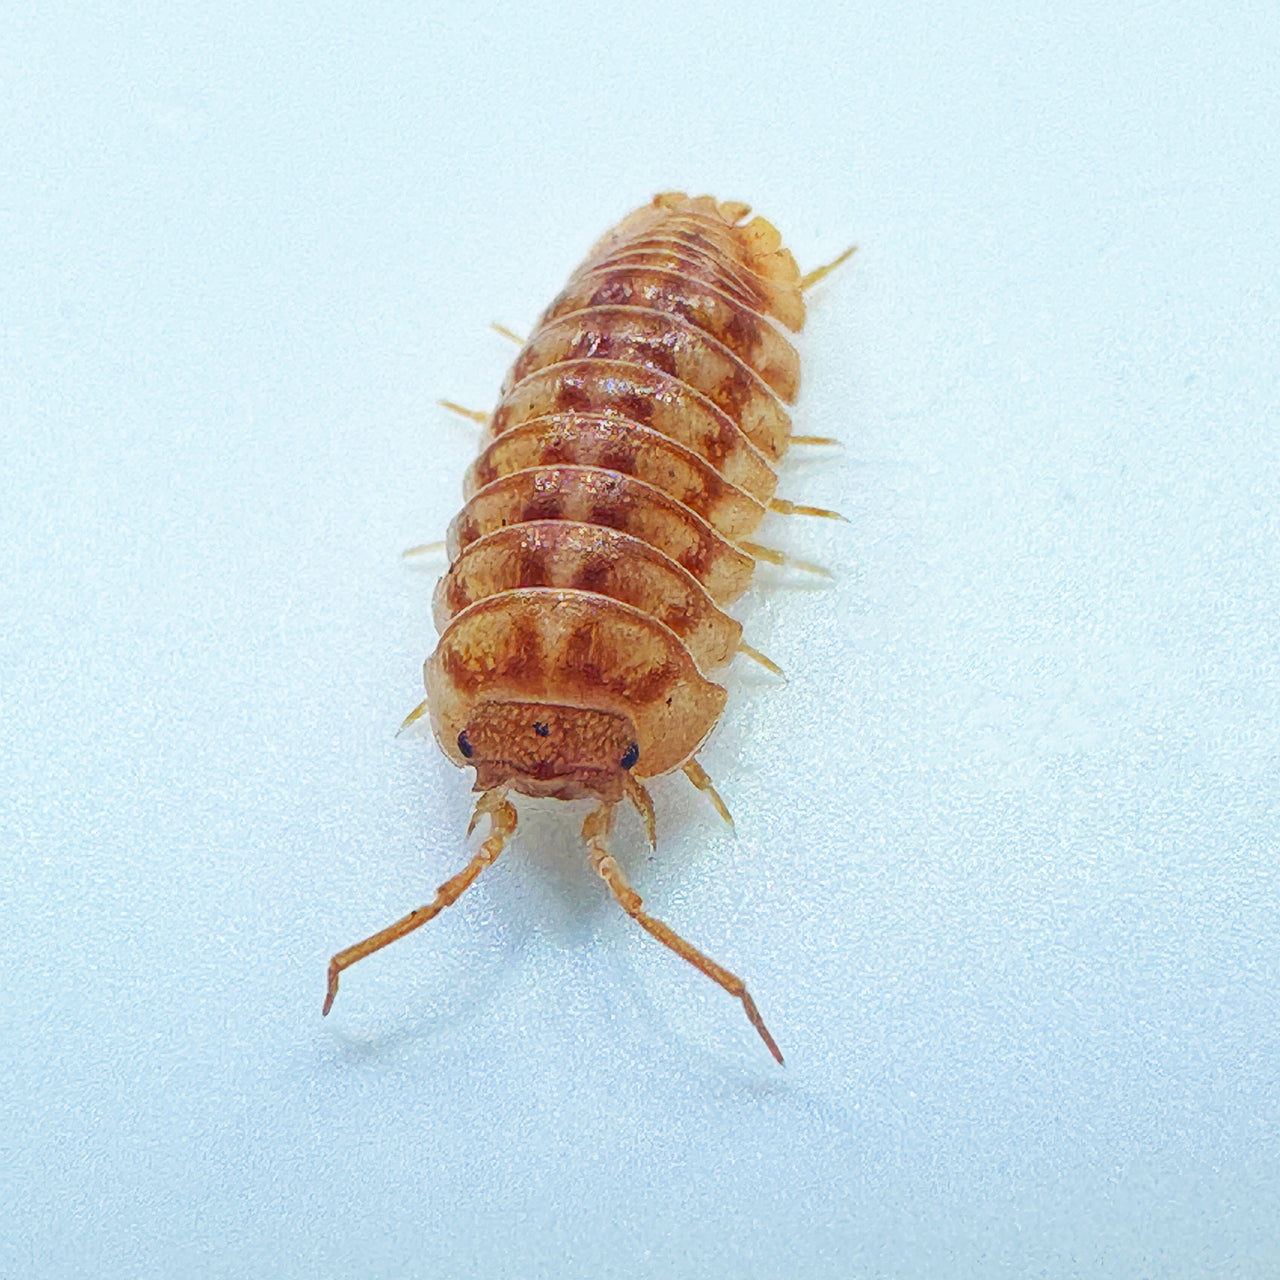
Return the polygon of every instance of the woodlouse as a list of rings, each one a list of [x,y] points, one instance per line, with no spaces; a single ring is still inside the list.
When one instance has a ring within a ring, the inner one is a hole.
[[[626,798],[640,814],[653,843],[655,811],[641,780],[681,769],[728,821],[728,811],[695,757],[724,708],[726,692],[707,675],[741,652],[773,666],[741,640],[742,626],[721,609],[747,589],[756,559],[787,559],[746,539],[770,509],[787,514],[835,515],[776,499],[777,465],[791,443],[826,439],[794,436],[786,409],[800,385],[798,355],[773,321],[798,331],[805,318],[803,292],[853,252],[803,277],[774,227],[743,204],[667,192],[634,212],[599,241],[540,320],[511,369],[485,429],[480,455],[465,477],[466,504],[448,531],[449,568],[437,587],[434,608],[440,643],[425,665],[426,698],[405,724],[428,712],[439,746],[456,765],[474,767],[479,798],[467,834],[486,816],[490,833],[464,869],[440,886],[433,901],[331,959],[324,1013],[330,1012],[342,970],[421,926],[456,900],[499,855],[518,822],[509,794],[597,801],[581,829],[591,865],[626,912],[655,938],[734,995],[779,1064],[783,1058],[742,981],[648,914],[607,846],[616,806]]]

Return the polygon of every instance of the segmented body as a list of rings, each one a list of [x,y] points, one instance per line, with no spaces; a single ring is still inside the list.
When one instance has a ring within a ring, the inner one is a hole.
[[[647,913],[607,847],[614,811],[624,798],[637,807],[654,839],[654,808],[641,780],[681,769],[728,814],[695,756],[724,710],[726,692],[713,676],[738,652],[768,661],[741,642],[742,626],[723,610],[749,586],[756,558],[786,559],[746,541],[768,511],[832,515],[776,500],[777,468],[793,437],[786,405],[798,392],[797,353],[774,322],[795,330],[804,322],[803,290],[831,267],[802,276],[775,228],[742,205],[671,193],[634,212],[599,242],[537,324],[506,379],[465,484],[466,504],[448,530],[449,567],[434,596],[439,645],[425,664],[426,701],[409,719],[428,709],[436,738],[454,764],[475,768],[476,820],[489,818],[490,835],[464,869],[440,887],[433,901],[331,960],[326,1014],[345,968],[420,926],[456,899],[498,855],[517,824],[509,793],[597,801],[582,830],[591,863],[625,911],[648,932],[735,996],[779,1063],[783,1058],[741,980]]]
[[[692,759],[722,713],[726,693],[711,677],[736,652],[741,626],[722,610],[749,586],[755,559],[738,545],[763,519],[792,430],[784,404],[798,392],[797,353],[767,317],[798,329],[804,317],[800,272],[776,231],[760,218],[741,226],[744,206],[668,194],[632,214],[598,243],[539,322],[511,369],[465,485],[467,504],[449,529],[450,568],[437,590],[436,619],[443,632],[426,672],[432,723],[442,748],[459,766],[469,763],[458,744],[477,699],[515,699],[589,706],[627,716],[636,728],[639,779],[666,773]]]

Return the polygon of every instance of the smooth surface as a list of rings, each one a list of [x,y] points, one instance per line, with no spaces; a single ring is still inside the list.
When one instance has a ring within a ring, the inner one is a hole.
[[[1274,1276],[1280,1269],[1280,792],[1277,18],[1269,5],[851,7],[808,15],[684,3],[665,7],[276,7],[27,9],[0,32],[0,1081],[0,1274],[29,1277],[713,1277]],[[637,820],[620,825],[617,850],[653,911],[746,978],[789,1063],[776,1068],[734,1002],[631,926],[587,872],[574,813],[526,810],[514,846],[457,908],[346,976],[332,1016],[319,1018],[328,956],[424,901],[465,860],[469,778],[395,726],[419,698],[437,563],[403,564],[400,549],[438,538],[456,509],[475,434],[434,400],[489,406],[514,351],[488,324],[528,327],[596,237],[657,189],[746,199],[780,227],[806,269],[859,242],[855,258],[812,292],[797,429],[846,441],[788,465],[783,496],[847,512],[850,525],[772,517],[763,539],[837,570],[834,588],[769,568],[742,607],[748,637],[791,676],[734,667],[729,710],[703,759],[738,820],[736,841],[682,778],[658,785],[659,855],[649,857]]]

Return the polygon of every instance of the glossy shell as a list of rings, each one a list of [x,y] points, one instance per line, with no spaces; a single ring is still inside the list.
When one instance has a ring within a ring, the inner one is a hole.
[[[722,713],[726,694],[712,676],[737,651],[741,627],[722,610],[748,587],[755,561],[738,543],[759,525],[777,483],[776,467],[788,448],[792,423],[784,406],[799,390],[799,360],[777,324],[798,330],[805,318],[799,271],[774,228],[739,205],[669,193],[630,215],[599,241],[543,316],[512,366],[465,484],[466,504],[448,531],[449,569],[436,590],[435,615],[441,641],[424,669],[432,725],[442,748],[457,765],[468,764],[458,739],[484,702],[540,703],[608,712],[629,719],[640,754],[632,772],[641,779],[680,768],[692,759]]]

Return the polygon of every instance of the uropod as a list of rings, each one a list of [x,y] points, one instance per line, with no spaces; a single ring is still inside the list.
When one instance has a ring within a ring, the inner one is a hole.
[[[799,356],[778,325],[798,331],[806,317],[803,293],[850,254],[803,276],[775,228],[740,203],[667,192],[628,216],[596,244],[522,346],[492,414],[472,414],[485,424],[480,454],[464,479],[465,505],[447,532],[448,567],[433,601],[440,643],[425,664],[426,699],[405,722],[426,715],[448,759],[474,771],[477,802],[468,832],[488,818],[487,838],[464,868],[440,886],[432,902],[331,958],[324,1014],[330,1012],[343,970],[418,928],[455,901],[499,855],[518,824],[510,794],[596,802],[581,828],[590,863],[625,912],[655,938],[734,996],[779,1064],[783,1057],[742,980],[646,912],[608,846],[615,811],[625,800],[638,810],[652,844],[656,818],[645,780],[678,770],[709,797],[726,821],[729,813],[696,756],[724,710],[727,692],[709,677],[739,653],[774,666],[742,640],[742,625],[723,610],[748,587],[757,560],[814,568],[748,539],[768,512],[835,517],[835,513],[777,498],[777,467],[791,443],[835,443],[825,437],[793,435],[787,408],[799,387]]]

